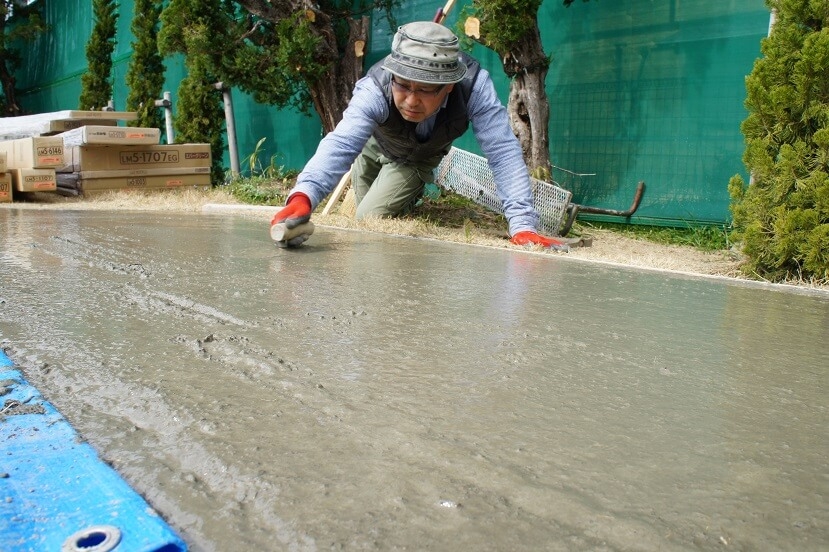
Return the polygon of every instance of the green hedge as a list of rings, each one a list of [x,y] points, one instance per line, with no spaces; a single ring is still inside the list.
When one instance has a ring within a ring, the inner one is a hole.
[[[753,181],[747,185],[739,175],[732,177],[729,189],[736,233],[749,260],[744,269],[751,274],[774,281],[800,279],[826,281],[829,277],[829,123],[829,0],[768,0],[769,6],[777,11],[777,20],[770,35],[762,44],[763,57],[757,60],[750,75],[746,78],[748,115],[741,127],[746,143],[744,162]]]

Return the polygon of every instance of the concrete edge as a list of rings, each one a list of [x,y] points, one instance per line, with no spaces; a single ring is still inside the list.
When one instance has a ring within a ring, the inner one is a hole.
[[[221,204],[209,203],[202,206],[202,213],[220,213],[251,212],[274,213],[283,207],[277,206],[251,205],[239,204]]]
[[[790,284],[773,283],[721,275],[706,274],[663,268],[624,264],[620,262],[576,257],[568,257],[566,253],[557,253],[553,254],[549,252],[504,248],[481,244],[465,244],[461,242],[445,242],[501,250],[513,251],[519,253],[548,256],[568,262],[581,262],[629,270],[662,273],[697,279],[713,280],[748,287],[820,297],[829,299],[829,291],[813,288],[803,287]],[[202,208],[203,213],[272,213],[282,208],[278,206],[244,205],[239,204],[205,204]],[[436,238],[411,236],[392,234],[387,235],[415,239],[433,240],[443,242]],[[361,232],[365,230],[318,225],[322,228]],[[592,245],[592,237],[589,244]]]

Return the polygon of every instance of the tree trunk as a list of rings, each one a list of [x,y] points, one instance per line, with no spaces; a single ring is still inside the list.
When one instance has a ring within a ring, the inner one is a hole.
[[[504,70],[511,79],[509,99],[507,108],[512,128],[521,145],[526,163],[533,174],[545,180],[549,180],[552,167],[549,152],[549,107],[545,84],[549,64],[549,60],[544,52],[537,23],[535,24],[509,52],[501,53]]]
[[[350,99],[355,84],[362,74],[362,64],[369,27],[369,18],[365,16],[358,19],[348,19],[349,34],[343,58],[332,61],[328,77],[313,83],[307,83],[315,110],[320,118],[325,134],[330,133],[341,119]],[[336,39],[330,19],[318,13],[315,27],[319,29],[328,49],[333,52],[338,52]]]
[[[362,74],[363,54],[369,31],[369,16],[363,16],[355,20],[343,15],[321,6],[317,3],[297,0],[237,0],[246,10],[265,20],[277,23],[300,11],[310,14],[314,31],[322,40],[317,52],[319,61],[323,63],[328,62],[330,67],[327,77],[314,82],[306,82],[314,108],[320,119],[325,133],[331,132],[341,119],[350,99],[355,84]],[[349,28],[348,40],[342,55],[337,40],[334,17],[345,17]]]

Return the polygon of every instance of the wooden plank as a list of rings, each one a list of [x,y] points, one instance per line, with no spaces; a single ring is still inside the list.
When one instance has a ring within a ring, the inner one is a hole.
[[[330,196],[329,200],[321,214],[326,215],[330,213],[334,206],[339,200],[350,181],[351,169],[349,169],[341,178],[337,186]]]

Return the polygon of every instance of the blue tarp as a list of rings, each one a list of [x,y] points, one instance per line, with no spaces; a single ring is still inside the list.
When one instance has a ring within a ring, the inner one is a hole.
[[[6,355],[0,352],[0,489],[0,551],[118,551],[167,552],[186,551],[186,545],[153,509],[110,467],[102,461],[91,446],[83,442],[68,422],[23,377]]]

